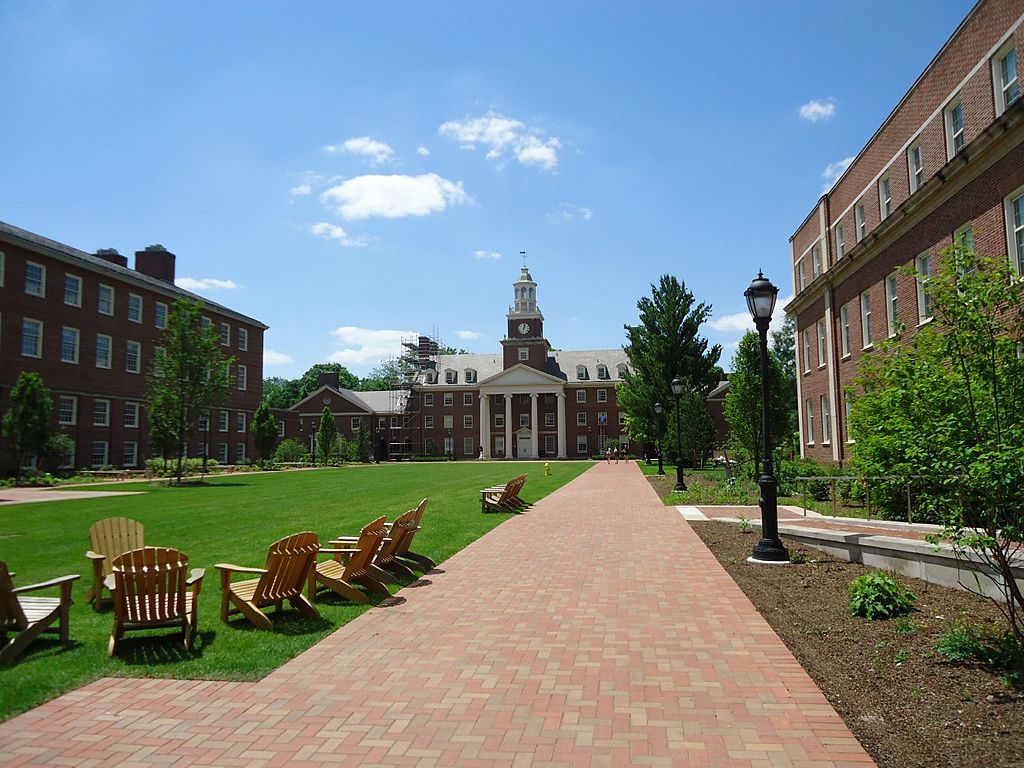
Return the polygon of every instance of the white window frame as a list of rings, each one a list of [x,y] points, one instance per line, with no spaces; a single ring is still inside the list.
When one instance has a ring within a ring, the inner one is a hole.
[[[70,273],[65,273],[64,288],[64,305],[80,308],[82,304],[83,281],[81,277]],[[69,285],[73,285],[71,296],[71,300],[69,300]]]
[[[555,414],[547,411],[544,415],[544,426],[549,428],[555,426]]]
[[[798,290],[803,291],[806,287],[807,283],[806,274],[806,264],[804,259],[802,256],[797,262],[797,272]]]
[[[505,426],[504,413],[494,413],[494,428],[502,428]]]
[[[135,467],[138,463],[138,443],[135,441],[125,441],[123,444],[123,461],[122,466],[127,467]]]
[[[113,286],[101,283],[98,287],[97,302],[97,310],[100,315],[113,316],[115,312],[115,290]],[[104,310],[104,296],[105,292],[109,292],[109,305],[106,312]]]
[[[850,435],[850,414],[852,406],[852,396],[848,390],[844,392],[844,419],[846,431],[846,443],[854,443],[855,441]]]
[[[442,428],[447,430],[454,429],[454,416],[451,414],[444,414],[442,422]]]
[[[111,407],[109,399],[96,398],[93,403],[93,418],[92,425],[100,427],[110,427],[110,422]]]
[[[246,443],[237,443],[236,446],[236,452],[235,463],[236,465],[243,464],[246,459]]]
[[[829,400],[827,395],[821,395],[819,405],[821,414],[822,434],[822,445],[828,445],[831,443],[831,434],[830,413]]]
[[[995,108],[995,114],[997,118],[1020,97],[1020,88],[1018,80],[1016,54],[1013,40],[1010,40],[992,57],[992,72]],[[1012,56],[1013,71],[1009,73],[1008,60]]]
[[[37,262],[31,261],[26,261],[25,266],[25,282],[24,291],[26,295],[42,298],[46,298],[46,266]],[[29,274],[31,268],[37,268],[39,271],[38,287],[36,288],[37,283],[34,279],[31,284],[35,289],[30,291]]]
[[[139,323],[143,323],[143,296],[129,292],[127,306],[127,317],[130,322]]]
[[[229,412],[225,410],[220,410],[218,416],[218,432],[229,432]]]
[[[465,392],[463,398],[464,406],[473,406],[473,392]]]
[[[810,373],[811,369],[810,352],[809,329],[805,329],[801,332],[802,340],[803,362],[803,373]]]
[[[237,389],[240,391],[247,391],[247,366],[239,363],[236,367],[236,379]]]
[[[443,396],[443,405],[446,407],[453,407],[454,403],[454,394],[451,392],[445,392]]]
[[[896,328],[899,318],[898,297],[898,274],[894,272],[886,276],[884,283],[885,287],[887,325],[887,335],[890,339],[896,335]]]
[[[424,393],[424,407],[432,407],[434,403],[434,397],[433,393]]]
[[[1006,197],[1004,201],[1004,206],[1009,259],[1018,276],[1024,275],[1024,186],[1016,190]]]
[[[237,337],[238,349],[241,351],[248,351],[248,329],[240,327],[237,330]]]
[[[551,455],[556,453],[556,435],[545,435],[544,449],[545,455]]]
[[[954,244],[963,246],[973,253],[974,251],[974,233],[972,223],[969,222],[955,230],[953,238]]]
[[[445,384],[453,384],[457,383],[457,372],[451,369],[445,370]]]
[[[873,341],[871,321],[872,309],[870,291],[865,291],[860,294],[860,308],[862,339],[862,348],[867,349],[873,347]]]
[[[880,217],[883,222],[892,212],[892,192],[891,175],[887,172],[878,181],[879,205]]]
[[[577,413],[576,426],[587,426],[587,412],[581,411]]]
[[[812,279],[816,279],[822,273],[823,269],[820,243],[816,243],[811,250],[812,272]]]
[[[855,206],[854,215],[855,213],[855,226],[856,242],[861,242],[867,234],[866,223],[866,214],[864,204],[859,201]]]
[[[166,329],[168,316],[168,305],[163,302],[155,302],[154,317],[154,327],[161,330]]]
[[[62,395],[58,397],[58,424],[62,426],[73,426],[77,424],[77,397]],[[70,408],[64,406],[69,404]]]
[[[464,374],[464,379],[465,383],[476,383],[476,374],[475,370],[471,369],[465,369]]]
[[[361,417],[351,417],[351,429],[354,434],[359,428],[362,422]]]
[[[962,150],[965,144],[965,123],[962,97],[958,93],[947,105],[943,110],[947,155],[947,159],[951,159]],[[959,116],[960,126],[956,127],[957,116]]]
[[[218,444],[218,455],[217,459],[220,464],[228,464],[229,448],[228,443],[224,442]]]
[[[587,435],[583,434],[577,436],[577,455],[587,455],[589,451],[588,450],[588,444]]]
[[[107,441],[92,441],[90,448],[90,466],[95,467],[106,466],[109,462],[109,445]],[[97,460],[97,447],[101,447],[101,460]]]
[[[219,323],[218,332],[219,341],[221,346],[230,347],[231,339],[231,329],[229,323],[223,321]]]
[[[142,364],[141,358],[142,354],[142,347],[140,342],[132,340],[126,340],[125,347],[125,370],[127,373],[138,374],[141,372]],[[134,367],[131,365],[133,356],[133,349],[135,363]]]
[[[818,368],[822,368],[826,365],[825,346],[825,326],[824,319],[819,319],[816,323],[815,327],[816,331],[816,336],[818,360]]]
[[[530,413],[519,413],[519,424],[520,428],[526,427],[530,426]]]
[[[95,367],[108,370],[112,367],[112,347],[113,341],[112,337],[106,334],[97,334]],[[102,361],[100,357],[101,348],[101,339],[105,340],[106,355]]]
[[[849,357],[851,353],[850,344],[849,304],[841,306],[840,311],[841,347],[842,357],[845,358]]]
[[[79,362],[80,340],[80,332],[77,328],[66,326],[62,326],[61,339],[61,346],[60,361],[64,363],[77,365]],[[73,340],[72,342],[70,359],[65,355],[68,345],[68,337],[69,331]]]
[[[815,446],[814,421],[814,415],[813,402],[810,398],[805,401],[806,416],[807,434],[806,444],[809,446]]]
[[[24,317],[22,325],[21,352],[21,356],[38,359],[42,359],[43,339],[44,328],[43,322],[32,318]],[[26,332],[31,325],[35,330],[35,344],[33,349],[26,351],[25,343],[27,336]]]
[[[845,245],[843,228],[842,224],[837,224],[835,228],[835,236],[837,260],[843,257],[845,253]]]
[[[236,414],[236,433],[245,433],[247,424],[247,414],[243,411],[237,411]]]
[[[925,252],[915,258],[915,266],[918,309],[918,321],[920,325],[930,322],[933,316],[931,310],[931,300],[927,290],[927,283],[931,273],[931,256],[929,252]],[[926,275],[923,279],[921,274]]]
[[[598,364],[596,368],[597,376],[598,380],[606,380],[610,378],[607,367],[602,364]]]
[[[463,414],[463,429],[473,429],[474,423],[473,425],[474,418],[472,414]]]
[[[136,402],[126,402],[124,406],[124,415],[123,424],[124,428],[134,429],[139,427],[140,404]]]
[[[598,389],[596,396],[596,402],[600,403],[604,403],[608,401],[607,394],[607,389]]]
[[[589,380],[589,374],[586,365],[577,365],[576,370],[576,380]]]
[[[464,456],[476,456],[476,448],[475,439],[472,437],[464,437],[463,450]]]
[[[505,455],[505,445],[504,436],[496,436],[494,439],[495,455]]]
[[[529,361],[529,348],[518,348],[518,361]]]
[[[587,391],[584,389],[576,389],[576,403],[587,403]]]
[[[431,429],[434,427],[434,419],[433,415],[424,415],[424,428]]]
[[[924,175],[923,144],[920,139],[911,145],[907,151],[908,177],[910,194],[912,194],[922,187],[925,181]]]

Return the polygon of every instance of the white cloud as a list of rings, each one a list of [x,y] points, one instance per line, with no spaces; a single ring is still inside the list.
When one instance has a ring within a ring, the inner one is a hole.
[[[354,154],[369,158],[374,163],[382,163],[393,158],[394,152],[388,144],[377,141],[367,136],[348,139],[339,145],[327,145],[324,150],[331,154],[344,153]]]
[[[293,187],[289,190],[289,194],[293,196],[309,196],[312,192],[312,186],[308,183],[304,183]]]
[[[419,145],[416,150],[417,154],[424,156],[428,156],[431,154],[429,149],[423,145]]]
[[[523,165],[539,165],[549,171],[557,167],[560,142],[556,137],[541,138],[536,131],[527,129],[521,121],[491,111],[482,116],[458,121],[447,121],[439,127],[439,134],[457,140],[464,149],[475,149],[478,144],[487,147],[487,159],[501,160],[508,150]]]
[[[324,192],[320,199],[324,204],[334,206],[339,214],[347,220],[365,219],[370,217],[399,218],[407,216],[424,216],[444,210],[450,205],[462,204],[471,200],[463,188],[462,182],[454,182],[431,173],[417,176],[397,175],[368,175],[352,178]]]
[[[492,260],[496,261],[502,259],[502,254],[499,252],[484,250],[478,250],[473,253],[474,259],[481,260]]]
[[[462,340],[473,340],[478,339],[482,336],[481,332],[472,331],[468,330],[456,330],[455,333],[458,338]]]
[[[755,330],[755,326],[748,310],[713,318],[706,324],[713,330],[724,333],[744,333]],[[778,297],[769,327],[770,332],[778,330],[785,318],[785,314],[782,310],[793,298],[792,294],[785,297]],[[722,344],[726,348],[732,348],[736,344]]]
[[[834,115],[835,109],[835,103],[831,100],[824,101],[813,100],[799,107],[799,115],[801,119],[807,120],[813,123],[823,120],[828,120]]]
[[[365,238],[352,238],[339,226],[324,222],[320,222],[310,226],[309,231],[313,234],[326,239],[333,239],[338,241],[342,246],[363,247],[367,244]]]
[[[268,349],[264,349],[263,360],[266,365],[284,365],[294,362],[293,358],[289,355],[267,348]]]
[[[823,172],[822,176],[825,180],[822,187],[822,193],[827,192],[835,183],[851,164],[855,158],[851,156],[838,161],[830,163]]]
[[[401,343],[403,338],[417,337],[416,331],[386,330],[378,330],[349,326],[342,326],[331,332],[336,338],[341,348],[333,352],[328,358],[329,362],[357,365],[374,365],[383,360],[401,355],[404,351]]]
[[[199,279],[188,277],[180,277],[175,280],[175,285],[183,289],[192,291],[209,290],[233,290],[239,287],[234,281],[211,278],[203,278]]]
[[[571,221],[576,219],[591,220],[593,213],[588,207],[578,206],[566,203],[562,203],[559,207],[558,211],[549,215],[549,219],[554,220],[558,220]]]

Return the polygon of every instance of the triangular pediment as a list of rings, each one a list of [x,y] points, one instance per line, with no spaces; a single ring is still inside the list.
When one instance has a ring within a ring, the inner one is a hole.
[[[312,411],[321,412],[326,405],[333,413],[369,413],[365,405],[356,401],[352,398],[346,397],[345,393],[332,387],[325,385],[291,407],[289,410],[297,412],[307,412]]]
[[[495,387],[543,387],[549,389],[555,386],[560,388],[564,386],[563,380],[522,364],[518,364],[480,382],[481,389]]]

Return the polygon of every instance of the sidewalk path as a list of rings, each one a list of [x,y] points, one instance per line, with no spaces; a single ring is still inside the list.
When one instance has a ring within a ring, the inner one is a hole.
[[[393,605],[368,612],[257,683],[103,679],[0,725],[0,755],[4,764],[290,766],[337,764],[369,766],[702,766],[781,766],[807,768],[873,765],[819,690],[674,508],[663,506],[634,464],[601,464],[449,559],[420,586],[405,588]]]

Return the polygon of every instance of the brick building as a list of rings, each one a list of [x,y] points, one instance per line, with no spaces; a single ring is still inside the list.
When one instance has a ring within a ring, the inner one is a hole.
[[[425,336],[409,343],[402,363],[404,380],[389,392],[355,392],[339,388],[336,376],[323,376],[318,390],[286,411],[274,411],[281,423],[281,436],[297,439],[311,446],[324,407],[330,407],[342,436],[351,440],[361,422],[372,434],[376,458],[399,458],[411,455],[450,455],[456,458],[483,458],[580,458],[603,452],[610,437],[627,443],[623,413],[618,407],[615,387],[629,363],[624,350],[555,351],[544,336],[544,319],[537,302],[537,284],[524,266],[514,285],[514,301],[507,314],[507,334],[494,354],[440,354],[438,344]]]
[[[13,387],[21,371],[39,372],[54,401],[53,430],[66,433],[76,444],[73,468],[94,468],[106,465],[130,468],[143,466],[150,454],[148,425],[144,402],[147,375],[172,303],[181,297],[204,302],[204,316],[219,329],[225,354],[237,359],[232,371],[233,386],[224,408],[212,412],[207,438],[211,457],[227,464],[241,461],[251,453],[249,422],[262,397],[264,323],[174,286],[176,256],[157,244],[136,252],[134,269],[128,268],[128,258],[109,248],[91,254],[0,222],[0,414],[6,410]],[[14,468],[0,437],[0,463],[5,470]],[[203,455],[202,443],[189,446],[190,455]]]
[[[795,316],[802,455],[823,462],[843,462],[849,458],[848,409],[858,362],[879,341],[895,335],[902,324],[908,334],[932,320],[925,278],[934,269],[937,253],[957,240],[989,256],[1006,254],[1019,273],[1024,273],[1024,102],[1020,97],[1017,49],[1024,46],[1024,0],[980,0],[830,190],[822,197],[791,238],[795,298],[785,309]],[[907,265],[915,268],[918,278],[898,271]]]

